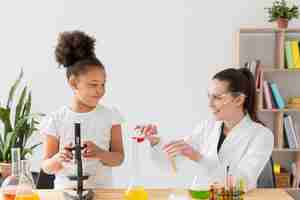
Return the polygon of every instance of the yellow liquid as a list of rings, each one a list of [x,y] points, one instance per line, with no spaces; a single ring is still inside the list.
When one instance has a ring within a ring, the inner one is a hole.
[[[124,196],[124,200],[148,200],[148,194],[144,189],[143,187],[133,187],[135,188],[130,188],[126,191]]]
[[[40,200],[39,196],[37,195],[39,194],[33,193],[35,194],[25,195],[17,195],[15,199],[16,200]]]

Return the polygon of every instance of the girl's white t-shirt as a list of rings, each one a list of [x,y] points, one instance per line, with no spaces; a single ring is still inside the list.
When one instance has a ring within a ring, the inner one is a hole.
[[[48,135],[55,136],[59,141],[60,150],[67,144],[71,142],[74,144],[74,123],[81,123],[81,143],[88,140],[94,142],[99,147],[105,150],[109,151],[111,138],[111,129],[113,125],[120,125],[124,120],[120,113],[115,109],[109,108],[102,105],[98,105],[95,109],[89,112],[83,113],[78,113],[71,110],[68,106],[64,106],[55,112],[51,113],[43,122],[41,128],[41,133]],[[93,188],[111,186],[112,184],[112,167],[104,166],[102,162],[97,160],[87,160],[82,157],[83,165],[83,173],[90,175],[88,179],[84,181],[84,188]],[[76,166],[73,161],[70,163],[64,163],[64,168],[55,174],[55,183],[54,181],[55,188],[76,188],[76,181],[69,180],[67,176],[70,175],[76,174]]]

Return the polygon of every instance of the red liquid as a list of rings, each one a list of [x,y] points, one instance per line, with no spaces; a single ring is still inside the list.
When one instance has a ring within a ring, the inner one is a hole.
[[[140,136],[133,136],[135,137],[131,137],[131,139],[135,140],[139,143],[143,142],[145,138]]]
[[[15,200],[15,198],[16,194],[4,193],[3,194],[3,199],[6,200]]]

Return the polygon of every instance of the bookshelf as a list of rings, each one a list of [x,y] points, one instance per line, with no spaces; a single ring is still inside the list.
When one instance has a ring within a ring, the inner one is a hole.
[[[234,46],[234,62],[236,66],[242,66],[247,62],[254,60],[260,60],[262,68],[263,80],[272,80],[277,84],[281,94],[286,101],[288,96],[300,96],[300,69],[285,69],[285,56],[284,52],[286,40],[295,39],[300,40],[300,29],[294,28],[283,30],[273,28],[247,27],[243,27],[236,32],[234,38],[235,43]],[[263,89],[257,89],[257,99],[258,113],[261,120],[273,131],[275,142],[272,155],[274,162],[278,162],[285,168],[289,169],[289,164],[291,160],[298,160],[300,157],[300,148],[294,149],[284,148],[284,114],[287,113],[292,116],[296,124],[300,124],[300,109],[294,108],[272,109],[266,109],[263,105]],[[296,127],[296,131],[299,135],[300,129]],[[292,190],[296,188],[288,188]]]

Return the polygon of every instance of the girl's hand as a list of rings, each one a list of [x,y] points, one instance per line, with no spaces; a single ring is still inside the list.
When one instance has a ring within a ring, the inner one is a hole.
[[[135,130],[140,130],[140,131],[145,138],[146,139],[150,142],[151,146],[153,146],[159,143],[160,139],[158,135],[157,126],[152,124],[148,124],[150,125],[140,125],[136,126]]]
[[[70,150],[72,147],[72,143],[68,143],[70,144],[65,145],[63,149],[54,155],[52,158],[57,161],[61,163],[64,162],[68,162],[72,161],[73,157],[72,151]]]
[[[102,154],[105,150],[102,149],[97,146],[94,142],[90,141],[84,141],[83,144],[85,147],[83,151],[83,157],[89,159],[96,160],[94,159],[99,160],[101,156],[101,152]]]
[[[167,144],[163,147],[164,152],[166,152],[168,156],[169,157],[171,158],[176,156],[178,155],[182,155],[189,158],[190,159],[196,161],[200,159],[200,153],[194,149],[191,145],[187,143],[183,140],[175,140],[177,141],[173,141]]]

